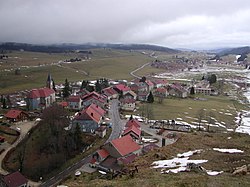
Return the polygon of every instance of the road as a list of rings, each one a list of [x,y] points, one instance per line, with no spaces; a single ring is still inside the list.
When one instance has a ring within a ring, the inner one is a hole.
[[[146,66],[150,64],[150,63],[151,62],[147,63],[136,69],[131,72],[130,71],[130,75],[136,78],[141,79],[141,77],[134,74],[141,69],[142,69]]]
[[[120,113],[119,115],[118,105],[119,101],[116,99],[110,100],[111,104],[109,112],[109,116],[112,123],[112,130],[111,134],[109,138],[106,142],[108,142],[119,137],[122,131],[124,126],[125,126],[125,122],[120,119]],[[43,183],[39,186],[44,187],[53,186],[61,181],[72,173],[73,173],[91,160],[92,154],[89,155],[73,165],[69,167],[65,170],[59,173],[55,176]]]
[[[109,109],[109,114],[112,125],[112,131],[110,136],[108,140],[106,141],[108,142],[112,141],[114,139],[118,138],[122,132],[124,127],[125,127],[125,121],[124,121],[120,119],[120,114],[118,109],[119,107],[118,108],[119,103],[118,99],[114,99],[109,102],[111,102],[110,111]]]

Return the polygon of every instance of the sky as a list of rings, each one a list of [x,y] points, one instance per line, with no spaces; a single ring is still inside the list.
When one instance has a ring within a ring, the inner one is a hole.
[[[36,44],[48,44],[71,43],[81,44],[90,42],[93,43],[100,43],[153,44],[173,48],[204,49],[245,46],[250,45],[250,5],[249,0],[0,0],[0,42],[20,42]]]

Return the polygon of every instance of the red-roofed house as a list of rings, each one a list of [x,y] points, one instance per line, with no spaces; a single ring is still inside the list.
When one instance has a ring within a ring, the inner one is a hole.
[[[175,97],[186,98],[188,93],[188,92],[185,88],[178,84],[171,84],[173,85],[169,85],[167,89],[169,94],[170,95]]]
[[[132,119],[128,121],[125,126],[127,128],[131,126],[134,126],[138,128],[141,128],[141,124],[138,120],[134,119]]]
[[[141,129],[136,127],[135,125],[131,125],[131,126],[125,129],[122,135],[123,136],[130,135],[133,139],[138,140],[140,139],[141,135]]]
[[[125,157],[122,157],[117,159],[118,163],[118,164],[122,165],[126,165],[133,162],[137,156],[138,155],[132,154]]]
[[[117,92],[121,94],[122,93],[124,95],[131,90],[128,86],[121,84],[117,84],[119,85],[114,85],[114,87],[113,87]]]
[[[149,92],[144,91],[142,92],[138,92],[137,97],[139,101],[147,101],[148,95],[149,97]]]
[[[5,115],[5,116],[7,119],[8,120],[11,122],[15,122],[22,121],[28,119],[28,114],[25,112],[21,110],[18,110],[12,109],[8,111]]]
[[[95,134],[96,134],[100,137],[102,138],[105,137],[107,131],[107,127],[105,126],[101,126],[99,127],[95,130]]]
[[[104,160],[109,156],[109,152],[108,152],[104,149],[99,149],[96,153],[95,155],[94,153],[94,156],[98,162],[100,162]]]
[[[93,104],[92,104],[84,110],[78,113],[73,120],[73,124],[74,126],[79,125],[83,132],[89,132],[93,133],[100,125],[101,122],[104,117],[105,112],[102,108],[97,105]]]
[[[106,98],[103,96],[95,92],[92,92],[82,97],[82,107],[85,108],[89,106],[93,103],[94,103],[99,106],[103,108],[105,107],[106,103]]]
[[[121,108],[122,110],[127,111],[134,111],[136,104],[136,100],[132,98],[122,98],[121,100],[120,98]]]
[[[168,93],[167,89],[163,87],[158,87],[160,88],[156,88],[155,92],[154,90],[154,95],[158,97],[167,97]]]
[[[139,155],[141,151],[141,147],[136,143],[130,135],[127,135],[120,138],[116,139],[115,139],[110,142],[109,142],[102,147],[107,150],[112,157],[117,158],[123,157],[133,153],[137,155]]]
[[[114,89],[111,87],[107,87],[109,88],[105,88],[101,91],[103,95],[104,94],[110,101],[110,99],[114,99],[118,97],[118,92]]]
[[[69,109],[76,110],[81,110],[82,108],[82,100],[80,96],[78,95],[76,96],[69,96],[67,100],[68,102]]]
[[[3,177],[3,179],[4,183],[8,186],[6,187],[27,187],[28,185],[28,180],[18,171],[15,172],[10,174],[9,174]]]
[[[29,110],[42,109],[49,107],[51,104],[55,102],[55,91],[53,89],[47,88],[42,88],[38,89],[35,89],[30,91],[27,96],[26,100],[27,104]]]
[[[152,81],[154,85],[155,89],[156,88],[164,87],[168,85],[168,81],[163,79],[157,79]]]

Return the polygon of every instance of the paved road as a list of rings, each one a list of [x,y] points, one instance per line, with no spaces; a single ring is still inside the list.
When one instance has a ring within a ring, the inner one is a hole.
[[[110,111],[109,109],[109,114],[112,125],[112,131],[110,136],[108,140],[106,141],[108,142],[119,137],[122,132],[124,127],[125,127],[125,123],[124,121],[120,119],[120,114],[118,109],[119,107],[118,108],[119,103],[118,99],[114,99],[109,102],[111,102]]]
[[[120,115],[118,109],[118,103],[119,103],[117,99],[115,99],[111,101],[110,111],[109,112],[109,116],[111,120],[112,124],[112,131],[110,136],[108,140],[106,141],[108,142],[119,137],[122,131],[125,124],[120,118]],[[53,177],[45,182],[41,184],[41,187],[45,187],[52,186],[56,185],[58,183],[75,171],[80,168],[91,160],[92,154],[89,155],[73,165],[69,167],[65,170]]]

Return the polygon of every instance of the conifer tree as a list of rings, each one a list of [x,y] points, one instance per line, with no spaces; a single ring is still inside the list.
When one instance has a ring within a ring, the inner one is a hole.
[[[153,103],[154,101],[154,97],[151,91],[150,92],[148,96],[147,100],[149,103]]]
[[[70,96],[70,88],[69,83],[67,79],[66,77],[64,86],[63,91],[63,97],[66,98]]]

